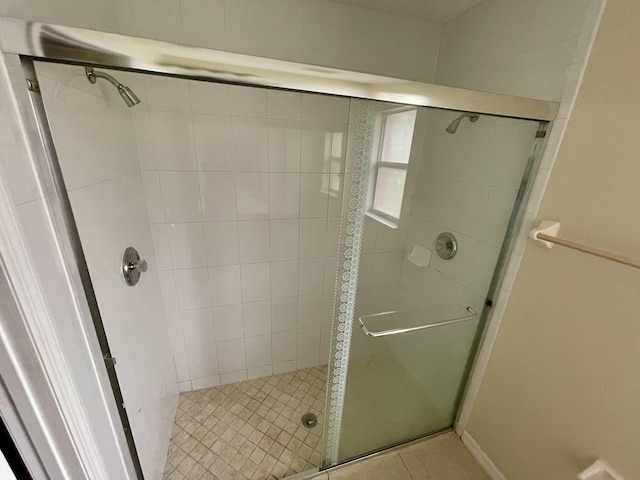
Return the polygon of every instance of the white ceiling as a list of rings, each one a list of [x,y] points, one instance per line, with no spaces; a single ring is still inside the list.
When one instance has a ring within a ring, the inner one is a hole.
[[[333,0],[340,3],[344,3],[367,8],[383,12],[391,13],[409,16],[426,20],[431,20],[443,24],[463,13],[473,6],[481,2],[483,0]]]

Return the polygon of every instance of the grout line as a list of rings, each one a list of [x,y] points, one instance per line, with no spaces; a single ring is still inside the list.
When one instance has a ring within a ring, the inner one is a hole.
[[[400,450],[398,451],[397,452],[399,457],[405,469],[411,478],[413,480],[422,480],[420,479],[416,479],[412,474],[402,454],[402,451]]]
[[[139,174],[142,180],[142,170],[137,170],[132,172],[126,173],[112,177],[106,178],[92,183],[84,184],[82,186],[70,189],[67,189],[68,193],[79,192],[84,190],[90,187],[97,186],[109,182],[116,181],[124,179],[128,177],[132,177]],[[146,194],[145,196],[145,202],[146,200]]]

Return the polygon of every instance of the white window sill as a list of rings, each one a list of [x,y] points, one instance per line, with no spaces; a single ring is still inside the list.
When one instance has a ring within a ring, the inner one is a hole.
[[[375,212],[369,210],[366,212],[366,216],[393,229],[397,229],[398,227],[398,222],[397,220],[393,220],[378,214]]]

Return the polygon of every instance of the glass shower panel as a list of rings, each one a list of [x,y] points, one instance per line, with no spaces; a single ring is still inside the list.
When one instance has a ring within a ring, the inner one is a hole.
[[[351,458],[436,431],[451,425],[456,413],[458,393],[478,324],[478,317],[462,313],[464,309],[449,308],[445,309],[427,309],[423,311],[390,313],[386,316],[363,319],[369,329],[378,331],[418,324],[433,323],[443,320],[470,316],[470,320],[445,326],[377,337],[365,336],[357,324],[352,341],[350,361],[341,432],[339,456],[340,460]]]
[[[349,98],[212,83],[96,68],[88,78],[84,67],[36,62],[36,67],[72,214],[79,233],[78,251],[83,251],[109,349],[118,360],[114,367],[143,473],[150,478],[168,478],[184,459],[179,449],[199,452],[195,468],[208,469],[221,479],[241,474],[255,478],[279,477],[319,467],[329,343],[335,283],[345,158],[350,106]],[[135,247],[148,266],[135,286],[124,281],[122,261],[129,247]],[[125,101],[107,78],[130,85]],[[259,466],[247,460],[257,448],[264,453]]]
[[[380,102],[352,100],[347,150],[338,277],[330,360],[324,467],[328,466],[453,426],[479,334],[480,319],[517,196],[539,125],[537,121],[466,115],[456,123],[461,112],[424,108],[413,108],[415,122],[402,127],[414,135],[393,135],[395,142],[390,148],[395,152],[408,151],[408,163],[384,161],[389,131],[386,127],[392,114],[408,108]],[[448,248],[455,254],[445,260],[437,252],[445,254]],[[444,232],[454,236],[441,240],[438,248],[438,236]]]

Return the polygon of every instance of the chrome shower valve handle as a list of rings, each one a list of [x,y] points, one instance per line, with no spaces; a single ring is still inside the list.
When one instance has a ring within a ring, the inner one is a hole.
[[[135,271],[142,273],[146,272],[148,269],[148,264],[146,260],[139,260],[137,261],[133,261],[129,263],[129,269]]]
[[[141,259],[136,249],[132,247],[128,247],[124,253],[122,263],[122,274],[127,285],[131,286],[135,286],[138,282],[142,273],[147,272],[148,268],[147,260]]]

